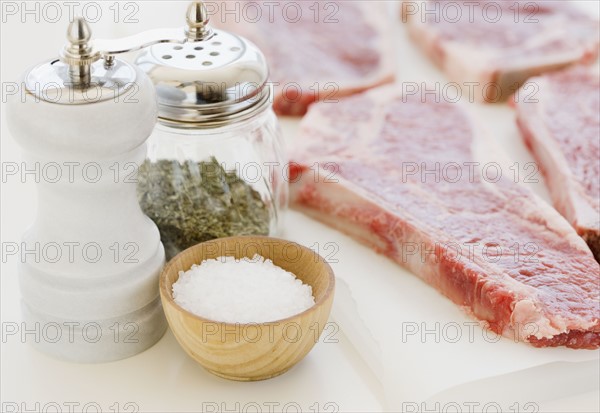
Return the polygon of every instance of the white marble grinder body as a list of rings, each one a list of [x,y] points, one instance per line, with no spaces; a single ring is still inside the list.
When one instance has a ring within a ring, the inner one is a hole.
[[[28,331],[34,331],[32,343],[40,350],[60,359],[88,363],[112,361],[134,355],[150,347],[161,338],[167,327],[158,292],[158,277],[166,259],[157,226],[141,211],[136,194],[137,167],[145,160],[147,139],[156,124],[157,112],[155,90],[149,78],[136,67],[135,92],[100,102],[66,105],[16,96],[9,101],[7,107],[8,127],[23,150],[24,167],[30,170],[47,168],[37,181],[38,206],[34,223],[23,236],[21,251],[37,251],[37,253],[21,254],[18,271],[24,322]],[[56,181],[56,164],[62,173]]]

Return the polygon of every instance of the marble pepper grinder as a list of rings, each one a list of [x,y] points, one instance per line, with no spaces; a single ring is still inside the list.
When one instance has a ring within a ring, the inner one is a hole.
[[[152,131],[157,117],[157,105],[153,84],[139,68],[97,51],[86,21],[78,17],[69,26],[66,44],[59,58],[39,65],[27,72],[22,82],[24,93],[12,96],[7,106],[7,122],[12,135],[22,148],[24,165],[29,170],[39,169],[45,171],[37,184],[38,208],[34,223],[23,236],[22,250],[39,252],[21,256],[18,272],[21,290],[24,328],[36,332],[30,341],[43,352],[65,360],[80,362],[104,362],[128,357],[147,349],[159,340],[167,328],[158,293],[158,275],[164,264],[164,251],[156,225],[142,213],[136,198],[135,179],[137,168],[145,158],[146,140]]]

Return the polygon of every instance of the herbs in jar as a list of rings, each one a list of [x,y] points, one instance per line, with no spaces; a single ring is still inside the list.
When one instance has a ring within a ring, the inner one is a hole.
[[[242,179],[233,171],[226,171],[216,158],[212,157],[206,161],[198,162],[189,160],[181,163],[175,160],[160,160],[153,162],[146,160],[139,169],[137,189],[139,203],[144,213],[152,219],[158,227],[168,260],[185,249],[195,244],[217,238],[239,235],[268,235],[270,230],[270,216],[268,207],[262,199],[260,193]]]

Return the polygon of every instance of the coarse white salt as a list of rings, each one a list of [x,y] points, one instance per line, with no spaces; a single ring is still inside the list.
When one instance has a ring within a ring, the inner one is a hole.
[[[280,320],[297,314],[306,310],[315,304],[311,286],[304,284],[291,273],[273,264],[272,260],[256,255],[251,259],[245,258],[237,260],[233,257],[221,257],[202,261],[201,265],[194,265],[187,271],[180,271],[178,280],[172,285],[174,301],[183,308],[199,316],[215,321],[233,323],[260,323]]]

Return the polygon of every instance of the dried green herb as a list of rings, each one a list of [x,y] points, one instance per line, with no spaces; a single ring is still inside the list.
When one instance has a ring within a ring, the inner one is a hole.
[[[168,260],[184,249],[201,242],[217,238],[238,235],[268,235],[270,223],[269,211],[259,193],[232,171],[226,171],[214,157],[204,162],[187,161],[181,165],[178,161],[162,160],[155,162],[145,161],[139,169],[137,189],[139,203],[142,209],[158,226]]]

